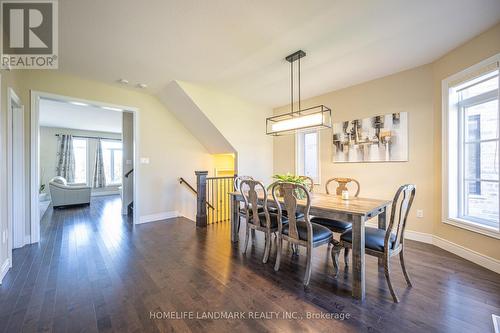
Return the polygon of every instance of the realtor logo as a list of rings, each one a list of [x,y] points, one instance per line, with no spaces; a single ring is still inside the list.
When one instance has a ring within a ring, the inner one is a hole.
[[[1,1],[1,16],[2,20],[1,29],[1,54],[0,67],[4,69],[58,69],[58,21],[57,2],[48,0],[46,1],[31,1]]]

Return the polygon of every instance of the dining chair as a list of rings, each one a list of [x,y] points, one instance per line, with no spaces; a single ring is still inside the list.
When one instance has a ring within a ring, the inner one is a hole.
[[[277,255],[274,269],[278,272],[280,265],[283,240],[287,241],[293,245],[305,247],[307,250],[307,261],[306,270],[303,283],[306,288],[310,280],[312,265],[312,250],[319,246],[329,244],[333,236],[331,231],[327,228],[309,221],[309,213],[311,205],[311,197],[309,192],[305,186],[298,184],[286,182],[280,182],[273,185],[272,190],[272,196],[278,209],[278,232]],[[305,203],[304,218],[299,220],[295,216],[298,204],[297,194],[299,190],[305,194]],[[289,212],[287,220],[282,213],[284,207]],[[278,198],[277,193],[278,189],[283,196],[281,204]]]
[[[236,192],[240,192],[242,188],[241,183],[246,180],[253,180],[255,179],[251,176],[243,175],[240,176],[236,176],[233,184],[235,193]],[[240,204],[238,208],[238,225],[237,229],[239,233],[241,223],[241,219],[242,217],[246,217],[246,213],[244,203],[240,203]],[[263,207],[259,205],[258,208],[258,212],[260,213],[264,212],[264,211]]]
[[[250,234],[250,230],[255,230],[264,232],[265,236],[265,249],[262,261],[264,263],[268,262],[271,244],[271,234],[278,231],[278,215],[275,213],[270,213],[267,205],[268,197],[267,191],[265,187],[261,182],[255,180],[247,179],[241,181],[240,192],[244,201],[244,207],[246,222],[246,229],[243,253],[246,253]],[[258,190],[261,190],[264,198],[263,206],[258,206]],[[258,207],[263,211],[255,213],[253,207]],[[286,224],[287,220],[285,219],[282,223]],[[244,189],[245,185],[248,190]],[[252,232],[253,238],[255,236]]]
[[[306,188],[307,188],[309,192],[313,192],[314,186],[314,181],[311,177],[307,176],[298,176],[304,181]]]
[[[399,254],[401,267],[408,286],[412,286],[404,261],[404,238],[405,228],[409,211],[412,205],[416,190],[415,185],[407,184],[400,187],[397,191],[393,200],[389,224],[387,230],[369,227],[365,228],[365,253],[382,259],[383,261],[385,275],[390,292],[395,303],[399,303],[399,299],[393,288],[390,277],[390,258]],[[342,248],[352,248],[352,229],[342,234],[340,238],[340,242],[334,242],[336,243],[332,248],[332,256],[335,272],[335,276],[337,276],[339,266],[338,261],[339,254]]]
[[[324,226],[330,229],[335,233],[341,234],[346,231],[352,228],[352,224],[350,222],[335,220],[327,218],[319,217],[312,217],[311,222],[319,224]],[[360,183],[356,180],[352,178],[338,178],[332,178],[327,181],[325,185],[325,190],[327,194],[331,194],[329,189],[329,185],[336,181],[337,185],[335,192],[336,195],[341,195],[344,190],[348,190],[347,186],[350,182],[356,185],[356,191],[353,197],[358,197],[360,190]],[[344,259],[346,263],[348,261],[349,251],[347,248],[344,253]]]

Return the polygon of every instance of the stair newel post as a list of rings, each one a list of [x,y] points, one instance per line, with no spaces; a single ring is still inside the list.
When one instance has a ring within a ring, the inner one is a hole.
[[[206,194],[207,179],[208,171],[194,171],[197,178],[197,203],[196,226],[199,227],[207,227],[207,199]]]

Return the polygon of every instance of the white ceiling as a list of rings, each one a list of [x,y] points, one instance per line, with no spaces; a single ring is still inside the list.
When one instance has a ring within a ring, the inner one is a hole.
[[[306,98],[431,62],[500,21],[500,0],[382,0],[378,1],[352,0],[337,1],[329,0],[287,0],[259,1],[237,0],[198,1],[190,0],[84,0],[60,0],[60,66],[63,71],[85,77],[111,82],[123,77],[133,84],[140,82],[148,83],[150,93],[156,94],[174,79],[210,85],[255,102],[270,106],[284,105],[289,101],[289,65],[283,59],[287,55],[299,49],[305,50],[308,55],[302,62],[302,97]]]
[[[96,106],[80,106],[71,104],[67,102],[44,99],[41,99],[39,108],[40,112],[40,126],[64,128],[101,132],[118,133],[122,133],[122,112],[116,111],[106,110]]]

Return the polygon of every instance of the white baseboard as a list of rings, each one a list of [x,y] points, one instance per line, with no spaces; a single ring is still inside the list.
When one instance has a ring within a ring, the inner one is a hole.
[[[116,190],[112,191],[100,191],[92,192],[91,195],[93,197],[101,196],[116,195],[120,194],[120,192],[119,190]]]
[[[472,262],[495,272],[500,274],[500,260],[495,259],[472,250],[437,236],[433,236],[433,245],[434,245],[454,254]]]
[[[11,267],[9,258],[7,258],[4,262],[0,268],[0,286],[2,283],[3,279],[7,273],[10,268]]]
[[[410,230],[405,230],[405,239],[407,239],[425,243],[434,245],[449,252],[488,269],[500,274],[500,260],[487,256],[437,236],[428,233],[424,233]],[[365,225],[371,227],[377,227],[377,222],[370,222]]]
[[[167,219],[174,218],[179,216],[179,213],[176,211],[168,211],[170,212],[165,212],[154,214],[140,216],[139,221],[137,224],[159,221]]]

